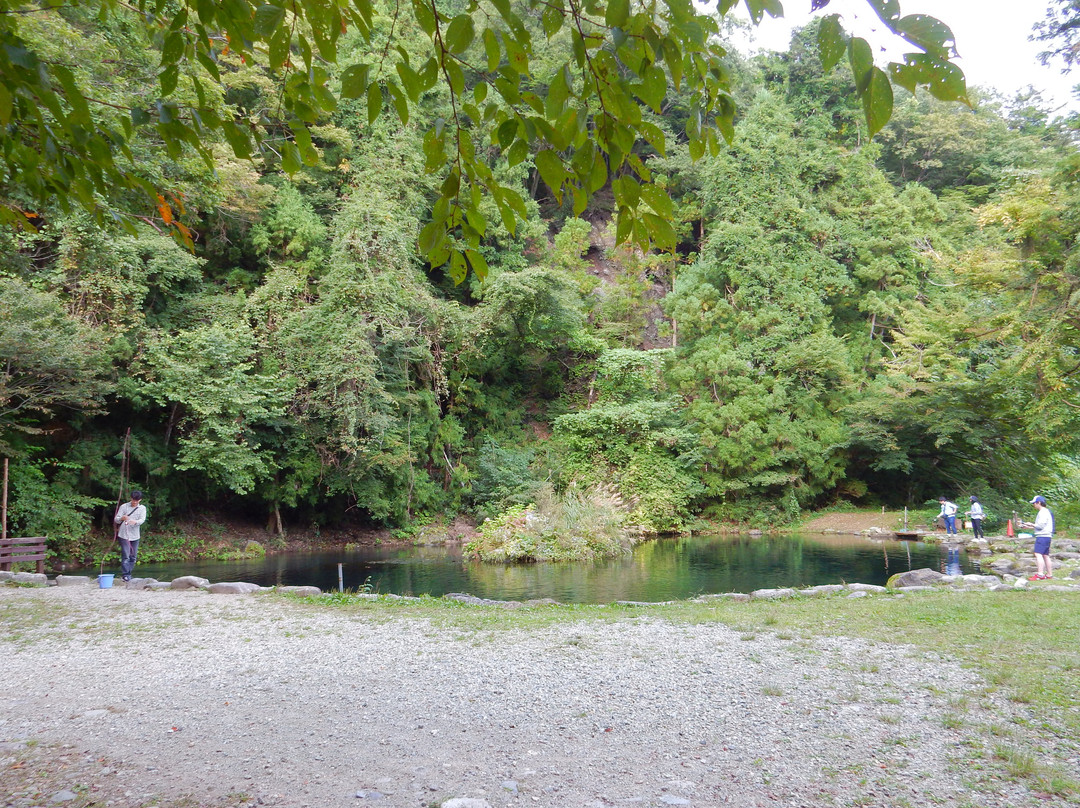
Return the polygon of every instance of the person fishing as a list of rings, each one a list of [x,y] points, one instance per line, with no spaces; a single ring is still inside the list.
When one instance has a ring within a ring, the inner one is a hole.
[[[130,502],[121,504],[118,508],[114,517],[114,523],[118,526],[116,537],[120,545],[121,559],[121,570],[122,580],[126,582],[130,581],[136,561],[140,536],[140,526],[146,521],[147,515],[146,505],[142,504],[143,494],[140,490],[132,491]]]

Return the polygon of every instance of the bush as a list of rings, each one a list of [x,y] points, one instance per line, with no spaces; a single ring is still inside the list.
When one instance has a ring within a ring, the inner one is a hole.
[[[465,552],[487,562],[522,562],[588,560],[615,556],[629,551],[641,535],[640,530],[630,527],[626,508],[620,496],[606,487],[600,486],[584,489],[572,484],[562,495],[557,494],[549,484],[538,490],[535,504],[513,506],[483,523],[476,538],[464,545]]]

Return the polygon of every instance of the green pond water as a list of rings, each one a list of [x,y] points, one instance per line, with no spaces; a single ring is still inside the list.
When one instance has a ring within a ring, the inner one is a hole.
[[[550,598],[567,603],[607,603],[619,600],[654,602],[688,598],[707,593],[748,592],[762,588],[797,587],[841,583],[884,584],[893,573],[926,567],[952,574],[978,572],[978,565],[963,552],[917,542],[872,540],[856,536],[806,534],[777,536],[713,535],[658,539],[639,544],[629,556],[592,563],[493,565],[463,559],[459,547],[372,547],[269,555],[262,559],[227,562],[194,562],[137,565],[136,576],[168,580],[184,575],[197,575],[213,581],[246,581],[263,585],[315,585],[327,592],[338,588],[338,563],[342,564],[344,589],[363,589],[378,593],[439,596],[456,591],[504,601]]]

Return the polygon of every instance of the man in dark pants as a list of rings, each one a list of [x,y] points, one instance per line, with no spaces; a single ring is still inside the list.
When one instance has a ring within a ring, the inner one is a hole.
[[[121,551],[121,573],[123,581],[130,581],[136,561],[140,536],[140,526],[145,522],[147,515],[147,508],[142,503],[143,494],[139,491],[132,491],[131,502],[122,504],[117,510],[114,521],[119,526],[117,537]]]

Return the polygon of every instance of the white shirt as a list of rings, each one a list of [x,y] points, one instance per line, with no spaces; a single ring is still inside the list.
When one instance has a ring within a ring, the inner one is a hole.
[[[957,505],[949,501],[946,501],[941,504],[941,511],[938,516],[945,516],[950,517],[956,515],[958,509]]]
[[[1054,523],[1052,514],[1048,508],[1044,507],[1039,509],[1034,522],[1034,535],[1037,537],[1052,537],[1054,530]]]
[[[981,504],[975,501],[971,506],[969,514],[972,519],[980,519],[984,518],[984,513]]]
[[[141,504],[134,506],[129,502],[121,505],[116,514],[114,522],[119,525],[118,538],[130,541],[138,541],[140,537],[140,525],[144,523],[147,517],[147,511],[145,506]],[[131,524],[125,523],[125,519],[131,519]]]

